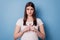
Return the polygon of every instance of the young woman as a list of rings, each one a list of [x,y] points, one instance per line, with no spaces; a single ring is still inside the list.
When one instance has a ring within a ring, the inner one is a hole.
[[[45,35],[43,23],[41,20],[42,19],[36,18],[36,13],[34,4],[32,2],[28,2],[25,7],[24,18],[17,19],[19,20],[17,21],[15,30],[14,35],[14,40],[17,40],[17,38],[21,38],[21,40],[39,40],[38,37],[39,37],[43,40],[45,39]],[[38,31],[38,27],[39,29],[41,31]]]

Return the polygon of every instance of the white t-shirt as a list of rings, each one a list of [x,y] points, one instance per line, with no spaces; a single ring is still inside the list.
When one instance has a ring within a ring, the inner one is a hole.
[[[26,32],[22,35],[21,40],[38,40],[38,37],[36,33],[32,31],[28,31],[30,32]],[[28,26],[24,26],[23,23],[23,18],[19,18],[21,19],[18,19],[16,25],[19,25],[21,28],[20,32],[21,31],[23,31],[25,27],[26,27]],[[35,27],[38,31],[38,25],[42,25],[44,23],[40,20],[42,19],[37,18],[37,26],[32,26]],[[26,25],[30,25],[29,24],[33,25],[33,21],[29,22],[26,22]]]

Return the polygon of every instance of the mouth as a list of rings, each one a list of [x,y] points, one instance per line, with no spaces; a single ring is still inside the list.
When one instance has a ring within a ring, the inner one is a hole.
[[[29,14],[31,14],[30,12]]]

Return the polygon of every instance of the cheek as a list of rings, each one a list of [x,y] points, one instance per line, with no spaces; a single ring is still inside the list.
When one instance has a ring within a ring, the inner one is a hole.
[[[27,14],[29,14],[29,10],[26,10]]]
[[[35,11],[31,10],[31,14],[32,13]]]
[[[29,10],[26,10],[27,13],[29,13]]]

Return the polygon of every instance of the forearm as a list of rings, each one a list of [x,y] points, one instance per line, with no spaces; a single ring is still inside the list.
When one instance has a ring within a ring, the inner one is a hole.
[[[14,40],[18,40],[16,39],[22,36],[24,32],[21,32],[14,34]]]
[[[38,31],[36,31],[36,32],[38,36],[39,37],[43,40],[45,39],[45,35],[42,33]]]

